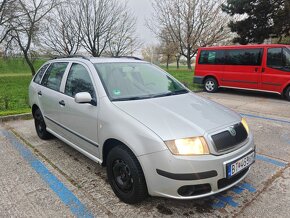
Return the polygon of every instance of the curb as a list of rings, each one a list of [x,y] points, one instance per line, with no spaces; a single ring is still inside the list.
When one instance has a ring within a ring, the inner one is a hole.
[[[6,122],[16,120],[21,120],[32,119],[32,114],[30,113],[24,113],[26,114],[21,114],[11,115],[0,117],[0,122]]]

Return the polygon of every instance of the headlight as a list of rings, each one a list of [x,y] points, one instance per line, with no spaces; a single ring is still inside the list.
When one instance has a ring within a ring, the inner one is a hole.
[[[241,122],[246,130],[249,135],[249,128],[247,123],[245,119],[246,118],[242,118]]]
[[[165,143],[173,155],[198,155],[209,154],[209,151],[208,146],[204,138],[202,137],[191,137],[193,138],[189,138],[179,139],[175,140],[165,141]]]

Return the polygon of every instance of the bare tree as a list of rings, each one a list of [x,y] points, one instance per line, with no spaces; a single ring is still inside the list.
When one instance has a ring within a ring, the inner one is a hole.
[[[12,27],[10,24],[15,15],[14,14],[15,0],[1,0],[0,3],[0,43],[2,43],[5,39],[9,33],[12,29]]]
[[[159,52],[162,56],[162,61],[165,61],[166,63],[166,67],[168,70],[169,62],[173,61],[173,59],[175,59],[177,63],[177,68],[179,68],[180,51],[179,50],[178,42],[173,40],[169,32],[165,29],[163,30],[161,30],[161,34],[159,34],[160,45],[159,46]]]
[[[57,6],[50,16],[48,16],[47,21],[45,25],[45,30],[42,39],[44,45],[50,49],[55,53],[59,55],[72,55],[77,53],[80,47],[81,41],[82,40],[81,35],[81,22],[78,22],[79,18],[80,11],[75,2],[68,0]]]
[[[136,33],[136,18],[128,9],[127,5],[125,4],[120,11],[119,18],[113,28],[112,35],[108,43],[108,48],[106,52],[107,53],[111,56],[133,55],[133,51],[134,52],[140,48],[142,44],[138,39],[135,33]]]
[[[12,20],[11,24],[13,28],[9,35],[18,45],[23,54],[26,61],[30,68],[33,76],[35,73],[35,69],[32,63],[32,61],[29,55],[29,52],[33,43],[36,43],[40,27],[40,24],[43,19],[57,4],[57,0],[17,0],[16,2],[19,7],[17,14],[22,16],[17,16]]]
[[[130,12],[126,3],[123,3],[117,0],[83,0],[80,4],[80,19],[77,20],[81,23],[81,34],[83,39],[82,44],[83,46],[92,56],[97,57],[105,53],[115,56],[131,53],[137,49],[139,45],[139,43],[134,33],[135,31],[135,19]]]
[[[191,59],[195,56],[198,47],[200,47],[212,45],[226,39],[229,31],[227,27],[228,17],[222,13],[220,6],[221,6],[221,0],[214,0],[210,1],[204,0],[154,0],[153,3],[154,13],[152,17],[154,18],[149,21],[149,25],[151,28],[165,30],[169,32],[173,41],[177,41],[179,45],[180,54],[186,57],[188,68],[191,69]],[[160,32],[156,34],[161,34]]]

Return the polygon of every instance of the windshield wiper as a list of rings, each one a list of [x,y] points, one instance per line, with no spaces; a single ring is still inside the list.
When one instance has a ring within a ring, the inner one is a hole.
[[[129,97],[114,99],[111,100],[113,101],[125,101],[136,100],[147,99],[151,97],[149,96],[137,96],[133,97]]]
[[[173,92],[172,91],[172,95],[182,94],[190,92],[189,91],[185,89],[180,89],[182,90],[177,90]]]
[[[153,95],[151,95],[151,98],[162,97],[168,96],[181,94],[188,93],[188,90],[184,89],[180,89],[182,90],[178,90],[171,92],[164,93]]]

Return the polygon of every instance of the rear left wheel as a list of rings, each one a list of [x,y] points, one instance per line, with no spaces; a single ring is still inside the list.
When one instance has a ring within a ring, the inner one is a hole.
[[[213,93],[217,91],[218,87],[218,84],[216,79],[212,77],[210,77],[206,79],[204,83],[204,87],[205,91],[210,92],[208,93]]]
[[[288,101],[290,101],[290,85],[285,91],[285,96]]]
[[[34,119],[35,127],[37,134],[39,137],[40,138],[45,140],[48,139],[52,138],[52,136],[48,131],[47,133],[46,126],[44,119],[40,110],[41,109],[36,109],[36,110],[33,115]]]
[[[122,145],[113,148],[109,153],[107,159],[107,174],[109,182],[114,192],[120,200],[126,203],[130,204],[134,204],[140,202],[146,198],[148,194],[147,188],[144,175],[141,167],[137,159],[133,153],[129,149]]]

